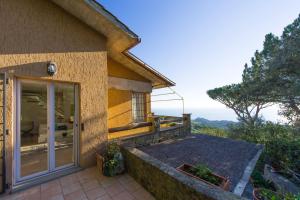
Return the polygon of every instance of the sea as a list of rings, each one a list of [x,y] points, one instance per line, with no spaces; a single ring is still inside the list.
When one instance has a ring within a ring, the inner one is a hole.
[[[232,110],[228,108],[185,108],[184,113],[191,113],[191,119],[195,119],[199,117],[204,118],[210,120],[222,120],[237,121],[237,117],[233,110]],[[262,115],[264,120],[268,121],[277,122],[283,123],[285,121],[284,118],[278,115],[278,109],[277,107],[273,107],[271,108],[267,108],[262,111]],[[157,108],[153,107],[152,110],[156,115],[178,116],[181,116],[183,112],[183,108]]]

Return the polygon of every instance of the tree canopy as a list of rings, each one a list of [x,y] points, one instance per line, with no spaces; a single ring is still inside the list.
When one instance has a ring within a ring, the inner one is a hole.
[[[237,114],[238,120],[247,125],[253,126],[261,121],[260,111],[265,108],[276,103],[276,104],[280,104],[280,113],[288,119],[293,124],[300,124],[300,14],[297,19],[291,24],[286,26],[280,38],[271,33],[266,35],[262,51],[256,51],[251,59],[250,67],[246,63],[242,76],[242,82],[240,83],[220,87],[207,91],[207,93],[211,98],[220,102],[233,110]]]

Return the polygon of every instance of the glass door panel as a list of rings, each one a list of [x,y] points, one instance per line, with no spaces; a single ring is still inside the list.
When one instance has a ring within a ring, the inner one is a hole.
[[[20,85],[21,86],[20,111],[20,176],[22,177],[27,176],[48,170],[48,141],[47,108],[47,84],[38,82],[24,82],[22,81]]]
[[[74,164],[74,131],[75,109],[75,88],[73,84],[64,84],[54,83],[55,105],[55,146],[55,168],[70,164]]]

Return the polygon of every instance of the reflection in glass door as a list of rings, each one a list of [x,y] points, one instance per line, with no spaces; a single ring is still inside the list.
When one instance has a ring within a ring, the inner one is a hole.
[[[74,163],[74,127],[75,105],[75,89],[73,84],[60,84],[56,83],[54,88],[55,92],[55,167],[59,167],[70,164]]]
[[[21,108],[20,119],[20,154],[21,158],[20,161],[21,171],[20,175],[22,177],[41,172],[48,170],[48,142],[47,119],[47,84],[43,83],[33,82],[22,82],[21,87],[21,99],[20,104]]]
[[[71,166],[75,166],[76,162],[77,148],[76,138],[77,134],[77,92],[77,88],[75,84],[47,82],[23,80],[17,81],[17,99],[16,97],[17,113],[16,117],[17,123],[16,148],[16,181],[20,181],[40,175],[44,175]]]

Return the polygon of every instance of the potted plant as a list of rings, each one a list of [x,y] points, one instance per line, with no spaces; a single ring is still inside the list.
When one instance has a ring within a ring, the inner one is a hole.
[[[103,174],[106,176],[114,176],[123,173],[125,169],[124,164],[124,160],[119,148],[118,144],[113,142],[113,143],[108,144],[106,153],[105,154],[103,158]]]
[[[255,188],[253,191],[253,199],[256,200],[281,200],[285,199],[284,196],[283,196],[279,194],[274,191],[264,188]]]
[[[221,176],[214,173],[207,167],[203,165],[199,164],[195,166],[193,166],[188,164],[184,164],[177,168],[177,170],[189,176],[204,182],[210,185],[216,186],[221,188],[227,191],[229,190],[229,183],[230,185],[229,179]]]

